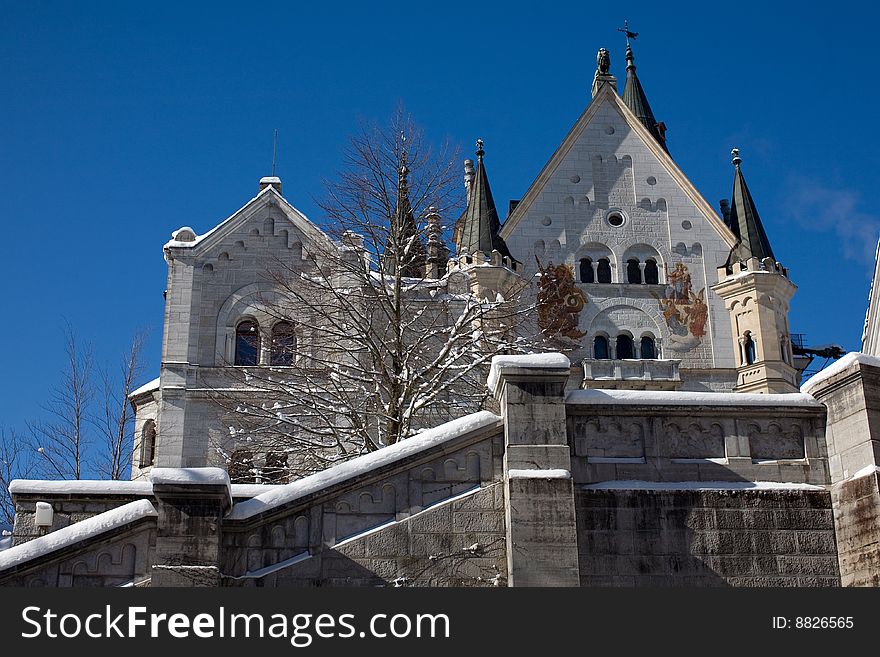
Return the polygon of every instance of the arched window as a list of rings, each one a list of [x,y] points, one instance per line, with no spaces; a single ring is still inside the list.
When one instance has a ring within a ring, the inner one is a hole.
[[[293,323],[286,321],[280,321],[274,325],[272,331],[270,360],[270,364],[274,366],[288,366],[293,365],[296,348],[296,336]]]
[[[604,336],[599,335],[594,338],[593,353],[594,359],[608,359],[609,357],[608,339]]]
[[[642,336],[640,343],[640,351],[641,359],[657,359],[655,340],[649,336]]]
[[[288,454],[281,452],[271,451],[266,454],[265,463],[263,470],[263,483],[272,484],[284,484],[288,483]]]
[[[752,337],[750,332],[747,331],[744,336],[743,345],[745,364],[754,364],[756,360],[756,344]]]
[[[659,269],[656,261],[652,259],[647,259],[645,264],[644,273],[644,282],[647,284],[659,284]]]
[[[148,419],[144,424],[141,435],[140,456],[140,468],[152,466],[155,462],[156,428],[156,422],[152,419]]]
[[[631,284],[641,284],[642,281],[640,268],[638,259],[629,259],[627,262],[627,281]]]
[[[236,449],[231,455],[228,469],[228,473],[231,483],[256,483],[256,479],[253,464],[253,455],[251,451],[246,449]]]
[[[252,320],[244,320],[237,325],[236,333],[234,365],[257,365],[259,361],[260,343],[259,326]]]
[[[612,279],[610,262],[608,258],[602,258],[598,260],[597,275],[598,283],[611,283]]]
[[[592,265],[592,260],[589,258],[584,258],[580,260],[580,281],[583,283],[594,283],[594,273]]]
[[[617,353],[616,356],[617,359],[634,359],[634,346],[632,337],[626,334],[622,334],[617,337],[616,344]]]

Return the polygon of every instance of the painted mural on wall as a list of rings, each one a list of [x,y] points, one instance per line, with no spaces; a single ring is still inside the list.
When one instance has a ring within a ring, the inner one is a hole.
[[[573,268],[565,264],[555,265],[550,261],[544,267],[536,256],[539,278],[539,289],[537,297],[538,324],[546,337],[560,336],[576,340],[584,336],[584,332],[578,330],[579,316],[587,301],[585,295],[576,285]]]
[[[667,347],[677,352],[688,352],[700,344],[706,333],[706,324],[708,317],[708,307],[705,301],[705,287],[694,294],[691,276],[686,265],[679,261],[672,270],[666,269],[667,286],[662,297],[654,293],[671,334],[666,343]]]

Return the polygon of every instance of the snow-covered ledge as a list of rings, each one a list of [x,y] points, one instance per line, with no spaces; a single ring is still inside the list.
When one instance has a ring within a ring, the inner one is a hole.
[[[197,486],[201,487],[208,486],[225,487],[230,506],[232,502],[232,491],[228,474],[225,469],[217,467],[203,467],[201,468],[153,468],[150,474],[150,478],[155,492],[156,486],[168,486],[172,487],[191,486]]]
[[[520,374],[539,375],[544,373],[553,374],[569,374],[571,367],[570,359],[563,354],[555,352],[549,353],[517,355],[502,355],[493,357],[490,371],[487,382],[487,386],[492,394],[498,394],[498,385],[503,375],[513,375]]]

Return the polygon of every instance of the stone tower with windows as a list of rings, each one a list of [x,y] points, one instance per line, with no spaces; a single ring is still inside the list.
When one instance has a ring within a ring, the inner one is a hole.
[[[788,279],[788,271],[775,258],[742,172],[739,151],[735,148],[732,153],[735,170],[733,196],[730,208],[730,226],[737,238],[737,243],[731,251],[726,263],[718,269],[719,281],[712,289],[723,299],[730,314],[737,370],[736,392],[784,393],[797,391],[797,373],[792,364],[792,352],[788,322],[789,303],[797,287]]]

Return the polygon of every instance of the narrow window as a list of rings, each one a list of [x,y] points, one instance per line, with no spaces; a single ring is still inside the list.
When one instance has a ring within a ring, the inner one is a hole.
[[[750,332],[746,332],[743,344],[746,364],[754,364],[756,360],[756,343],[752,338]]]
[[[611,283],[612,278],[611,273],[611,268],[609,259],[605,258],[601,258],[598,262],[597,273],[598,283]]]
[[[156,429],[156,424],[154,420],[150,419],[145,422],[142,430],[141,441],[141,449],[140,468],[152,466],[155,461]]]
[[[592,260],[589,258],[580,259],[580,280],[584,283],[594,283],[594,273],[592,265]]]
[[[273,326],[272,333],[270,360],[270,364],[274,366],[288,366],[293,365],[296,346],[296,337],[293,323],[286,321],[280,321]]]
[[[599,335],[594,338],[594,344],[593,355],[594,359],[609,359],[608,339],[604,336]]]
[[[646,262],[644,272],[644,282],[647,284],[659,284],[659,269],[656,261],[652,259],[648,259]]]
[[[627,281],[631,284],[641,284],[641,271],[639,265],[639,261],[636,259],[629,259],[627,262]]]
[[[257,365],[259,360],[260,342],[259,328],[255,321],[250,320],[246,320],[239,323],[236,329],[236,337],[234,365]]]
[[[649,336],[642,336],[640,343],[640,351],[642,359],[657,359],[655,340]]]
[[[628,335],[622,334],[617,337],[616,345],[617,349],[617,359],[634,359],[634,348],[633,339]]]

